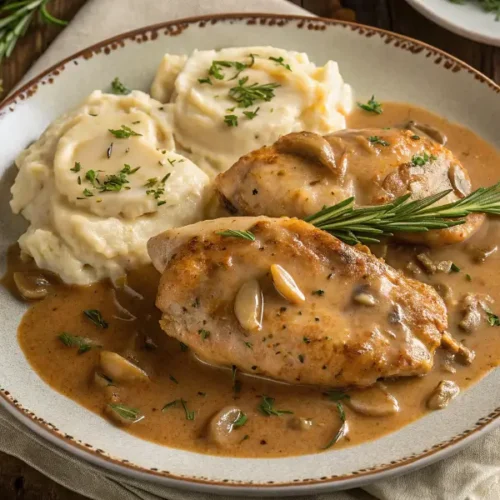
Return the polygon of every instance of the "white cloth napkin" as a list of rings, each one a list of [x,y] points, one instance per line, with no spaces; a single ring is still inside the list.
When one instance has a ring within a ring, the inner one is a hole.
[[[213,13],[232,12],[263,12],[307,14],[304,10],[284,0],[107,0],[89,0],[70,24],[25,76],[23,83],[65,57],[94,43],[125,31],[166,20]],[[446,460],[416,472],[393,479],[376,482],[364,488],[343,492],[297,497],[304,500],[366,500],[374,498],[384,500],[500,500],[500,429],[477,441],[467,449]],[[29,430],[0,408],[0,450],[19,458],[59,483],[83,495],[98,500],[155,500],[159,499],[178,500],[201,500],[234,499],[231,495],[220,497],[215,495],[195,493],[157,486],[133,480],[105,471],[77,458],[45,441]]]

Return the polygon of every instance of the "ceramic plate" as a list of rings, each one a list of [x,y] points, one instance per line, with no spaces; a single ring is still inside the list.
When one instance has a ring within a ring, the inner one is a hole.
[[[468,1],[463,4],[451,2],[450,0],[407,0],[407,2],[423,15],[448,30],[470,39],[492,45],[500,46],[500,20],[497,21],[495,13],[486,13],[476,1]]]
[[[79,102],[95,88],[106,89],[117,74],[133,88],[147,90],[164,52],[188,54],[197,47],[220,49],[229,46],[267,44],[308,53],[317,64],[324,64],[329,58],[338,61],[345,80],[353,85],[359,100],[366,100],[374,92],[380,100],[407,101],[423,106],[451,120],[460,122],[499,147],[498,120],[500,113],[499,87],[467,65],[432,47],[391,33],[358,25],[323,19],[264,15],[229,15],[170,22],[124,34],[96,45],[69,58],[26,85],[0,107],[0,260],[3,267],[6,247],[15,241],[24,229],[23,220],[12,216],[8,204],[9,192],[15,173],[13,162],[16,155],[40,134],[51,121]],[[171,486],[238,494],[293,494],[347,488],[412,470],[443,458],[500,423],[500,370],[493,372],[442,411],[432,413],[397,432],[360,446],[313,455],[278,459],[240,459],[201,455],[191,452],[159,446],[128,434],[51,389],[31,369],[16,340],[16,329],[25,307],[0,288],[0,401],[7,410],[37,433],[66,450],[104,468],[147,481]]]

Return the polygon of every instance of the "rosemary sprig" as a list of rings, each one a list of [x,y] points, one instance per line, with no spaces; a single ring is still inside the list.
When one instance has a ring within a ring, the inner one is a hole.
[[[36,14],[39,13],[42,20],[50,24],[65,26],[67,22],[54,17],[48,12],[47,7],[48,0],[6,0],[0,8],[0,64],[4,57],[9,57],[14,49],[18,40],[25,34],[31,22]]]
[[[410,194],[405,195],[388,204],[368,207],[354,207],[354,197],[349,198],[331,207],[326,207],[322,210],[306,218],[306,221],[330,233],[348,244],[379,242],[381,237],[393,236],[395,232],[425,232],[429,230],[447,228],[463,224],[467,215],[474,213],[482,213],[496,215],[500,215],[500,182],[492,186],[479,188],[462,199],[443,205],[435,205],[451,191],[451,189],[419,200],[408,202]]]

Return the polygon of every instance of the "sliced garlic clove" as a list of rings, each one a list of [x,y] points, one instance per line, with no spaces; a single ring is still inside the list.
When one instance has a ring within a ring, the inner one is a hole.
[[[102,351],[100,354],[100,364],[102,372],[113,381],[122,382],[144,381],[148,381],[149,379],[148,375],[140,368],[123,357],[116,353],[108,351]]]
[[[260,330],[262,326],[264,303],[262,291],[258,281],[255,279],[251,279],[243,284],[240,288],[236,296],[234,304],[234,310],[236,317],[243,328],[249,331]]]
[[[270,268],[271,273],[274,285],[277,291],[286,299],[292,303],[297,304],[305,301],[305,297],[303,293],[299,288],[290,274],[281,266],[277,264],[272,264]]]
[[[346,400],[346,404],[357,413],[369,416],[378,417],[392,415],[399,412],[399,404],[395,397],[388,392],[383,385],[378,384],[370,388],[349,391],[349,399]]]

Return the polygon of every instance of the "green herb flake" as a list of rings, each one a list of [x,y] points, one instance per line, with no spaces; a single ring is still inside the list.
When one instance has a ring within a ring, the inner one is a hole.
[[[248,349],[253,349],[253,344],[250,342],[245,341],[244,344],[245,342],[246,347],[250,348]]]
[[[382,139],[378,136],[370,136],[368,139],[371,144],[379,144],[383,146],[387,146],[391,145],[386,141]]]
[[[339,401],[337,401],[336,404],[337,411],[341,422],[341,425],[339,429],[332,439],[331,439],[323,449],[327,449],[335,444],[343,437],[344,437],[347,431],[346,415],[342,403]]]
[[[81,171],[81,166],[80,162],[75,162],[74,167],[69,170],[76,173]]]
[[[89,351],[92,347],[102,347],[97,345],[90,339],[79,336],[75,336],[70,334],[66,332],[64,332],[57,337],[65,346],[70,347],[78,347],[78,354],[82,354]]]
[[[235,420],[232,425],[234,427],[232,428],[237,428],[241,427],[248,421],[248,417],[247,416],[244,412],[240,411],[237,418]]]
[[[275,96],[274,92],[276,88],[280,87],[281,85],[277,83],[260,84],[256,83],[248,84],[247,86],[248,76],[238,80],[238,85],[229,90],[229,97],[238,103],[238,107],[245,108],[249,107],[259,101],[269,102]]]
[[[292,70],[289,64],[285,64],[284,62],[284,58],[280,56],[281,57],[269,57],[269,60],[273,61],[278,65],[285,67],[287,70],[292,71]]]
[[[172,375],[169,375],[169,379],[176,384],[179,384],[178,380]]]
[[[142,134],[136,132],[127,126],[123,125],[122,124],[120,129],[108,129],[109,132],[115,137],[119,139],[124,139],[128,138],[132,136],[142,136]]]
[[[210,338],[210,332],[207,330],[203,329],[199,329],[198,332],[199,335],[201,336],[202,340],[206,340],[209,336]]]
[[[451,272],[453,272],[457,273],[461,271],[461,268],[459,267],[454,263],[453,262],[450,268]]]
[[[350,396],[344,392],[336,390],[331,390],[326,393],[326,394],[330,400],[335,401],[342,401],[340,400],[350,399]]]
[[[316,290],[315,289],[312,293],[312,295],[321,296],[323,296],[325,294],[324,290],[320,289]]]
[[[420,140],[420,136],[419,136],[415,134],[411,136],[411,139],[416,140]]]
[[[256,117],[258,112],[260,109],[260,107],[257,107],[255,111],[243,111],[243,113],[247,119],[251,120]]]
[[[311,339],[308,337],[304,336],[303,338],[303,342],[306,344],[307,344],[311,343]]]
[[[434,155],[430,155],[426,152],[424,151],[422,155],[415,155],[413,156],[411,161],[413,165],[419,166],[423,166],[429,162],[432,161],[436,160],[438,158]]]
[[[472,278],[470,274],[466,274],[465,277],[467,281],[471,282],[472,280]]]
[[[132,92],[131,91],[131,90],[124,85],[119,79],[118,77],[115,77],[112,82],[111,85],[112,93],[116,94],[117,95],[126,95]]]
[[[380,102],[376,101],[374,95],[372,95],[372,97],[368,100],[369,101],[365,104],[358,102],[357,103],[358,107],[368,112],[371,112],[377,114],[382,114],[383,110]]]
[[[90,309],[88,310],[84,310],[83,313],[85,317],[86,317],[91,321],[98,327],[105,329],[109,326],[107,322],[103,319],[102,315],[99,310],[94,309]]]
[[[264,415],[269,416],[281,416],[287,414],[293,414],[293,412],[288,410],[277,410],[274,406],[275,399],[267,396],[262,396],[262,401],[258,408]]]
[[[303,365],[305,358],[303,354],[299,354],[298,357],[298,358],[301,364],[302,363]]]
[[[238,126],[238,118],[236,115],[232,114],[230,115],[225,115],[224,118],[224,122],[227,126],[231,127],[235,127]]]
[[[495,314],[490,311],[486,311],[487,316],[487,320],[490,326],[500,326],[500,320],[499,316]]]
[[[180,341],[180,346],[181,352],[187,352],[189,348],[185,343],[181,342]]]
[[[213,85],[211,79],[207,77],[205,78],[199,78],[198,81],[201,84],[206,84]]]
[[[90,197],[94,196],[94,195],[89,189],[85,188],[83,191],[83,195],[86,197]]]
[[[118,415],[122,418],[129,421],[134,422],[138,421],[142,418],[140,415],[140,411],[134,408],[129,407],[123,404],[116,404],[112,403],[107,405]]]
[[[234,237],[244,239],[250,241],[254,241],[256,240],[255,236],[252,232],[243,230],[236,230],[229,229],[227,230],[221,231],[215,233],[223,237]]]

